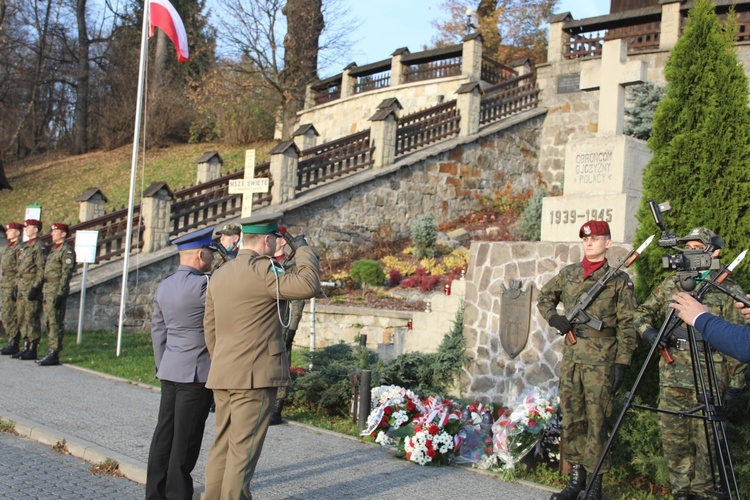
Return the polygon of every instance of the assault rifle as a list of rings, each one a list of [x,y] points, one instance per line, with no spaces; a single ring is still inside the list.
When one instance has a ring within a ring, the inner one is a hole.
[[[628,267],[631,265],[653,240],[654,236],[652,235],[639,247],[631,251],[621,263],[616,268],[612,268],[593,285],[590,289],[579,296],[572,310],[567,313],[565,317],[571,325],[578,324],[586,324],[597,331],[601,331],[603,327],[603,322],[599,319],[592,316],[585,312],[586,308],[591,304],[602,291],[606,285],[617,273],[623,266]],[[566,337],[571,345],[578,343],[573,330],[572,330],[566,333]]]

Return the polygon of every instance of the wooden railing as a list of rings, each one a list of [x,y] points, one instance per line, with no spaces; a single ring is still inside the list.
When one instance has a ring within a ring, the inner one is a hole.
[[[375,149],[370,144],[370,129],[302,151],[298,165],[296,190],[300,191],[326,181],[352,173],[369,167],[373,164],[372,153]]]
[[[401,118],[397,127],[396,150],[395,155],[398,156],[424,147],[440,140],[458,135],[460,122],[460,116],[455,99],[428,109]]]
[[[338,85],[334,85],[315,91],[315,95],[314,99],[317,106],[334,100],[338,100],[341,96],[341,84],[339,83]]]
[[[565,54],[565,58],[570,59],[593,58],[591,57],[601,56],[605,34],[601,32],[592,32],[594,33],[572,34],[570,40],[567,44],[567,50]]]
[[[389,70],[381,73],[357,77],[357,80],[354,91],[355,94],[366,92],[390,86],[391,82],[391,72]]]
[[[504,65],[485,56],[482,56],[481,71],[481,80],[493,84],[497,84],[515,77],[517,76],[517,72],[511,68]]]
[[[450,58],[410,65],[404,67],[403,78],[404,83],[420,81],[461,75],[462,67],[462,57],[452,57]]]
[[[480,126],[529,109],[537,107],[539,99],[539,90],[536,84],[536,73],[530,73],[486,89],[480,107]]]
[[[229,181],[243,178],[244,170],[239,170],[235,172],[205,183],[200,184],[175,192],[170,219],[170,236],[175,236],[199,227],[209,225],[233,216],[239,215],[241,211],[241,195],[228,193]],[[271,181],[268,193],[255,193],[253,197],[253,208],[259,208],[269,204],[271,200],[270,189],[272,185]],[[270,163],[266,162],[255,167],[255,178],[269,177],[269,171]]]

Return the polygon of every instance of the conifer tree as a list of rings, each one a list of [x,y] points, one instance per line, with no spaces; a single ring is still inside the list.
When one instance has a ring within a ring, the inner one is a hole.
[[[652,134],[648,144],[654,155],[643,174],[643,198],[637,214],[640,223],[635,240],[636,245],[658,231],[648,206],[648,200],[670,201],[673,209],[664,216],[668,229],[684,237],[692,227],[708,227],[724,238],[726,247],[722,254],[723,263],[727,263],[750,244],[750,111],[748,107],[748,80],[733,48],[737,24],[733,11],[728,15],[726,23],[721,25],[710,0],[697,0],[689,14],[688,23],[683,35],[671,53],[665,69],[667,84],[666,96],[659,104],[654,118]],[[668,252],[653,245],[637,263],[638,295],[643,299],[665,276],[661,263],[661,255]],[[745,262],[734,276],[747,291],[750,262]]]
[[[651,82],[646,82],[628,87],[626,91],[628,104],[625,108],[625,119],[624,134],[642,140],[646,141],[650,138],[654,114],[659,102],[664,96],[664,87],[658,85]]]

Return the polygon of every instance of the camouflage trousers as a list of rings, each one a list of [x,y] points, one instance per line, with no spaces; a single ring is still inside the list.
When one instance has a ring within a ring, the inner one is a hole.
[[[28,300],[27,298],[30,287],[19,281],[16,305],[17,309],[17,320],[21,338],[31,341],[38,341],[41,336],[41,321],[40,317],[41,311],[41,304],[39,300]]]
[[[664,455],[669,473],[670,484],[673,492],[682,491],[698,495],[711,494],[715,489],[709,459],[709,449],[703,419],[689,418],[659,413],[659,422]],[[659,408],[674,411],[684,411],[695,407],[698,403],[694,383],[690,354],[686,351],[673,351],[675,363],[665,370],[671,370],[669,381],[683,387],[675,387],[664,385],[667,377],[662,377],[659,398]],[[726,386],[723,362],[714,355],[714,361],[718,379],[719,397]],[[703,363],[704,377],[708,377],[704,358]],[[664,362],[660,361],[660,376],[663,369]]]
[[[52,290],[45,287],[44,292],[43,310],[44,314],[44,321],[48,334],[48,350],[59,352],[63,350],[64,322],[66,308],[67,296],[63,300],[62,306],[57,310],[54,306],[55,295]]]
[[[20,337],[18,327],[17,312],[16,301],[12,299],[12,287],[3,286],[0,291],[0,299],[2,302],[2,307],[0,310],[0,314],[2,318],[3,325],[7,333],[9,342],[17,341]]]
[[[598,462],[609,436],[609,426],[608,422],[612,409],[612,387],[610,381],[612,365],[587,365],[563,360],[561,368],[560,387],[560,407],[562,415],[562,441],[561,448],[564,459],[572,463],[582,464],[587,471],[592,471]],[[607,456],[599,473],[607,472],[610,467],[610,460]]]

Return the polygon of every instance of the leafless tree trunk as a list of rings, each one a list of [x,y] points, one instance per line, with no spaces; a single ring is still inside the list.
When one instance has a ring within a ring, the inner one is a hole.
[[[78,60],[76,80],[76,96],[73,145],[72,150],[73,154],[82,154],[88,151],[88,125],[89,103],[90,73],[90,39],[88,33],[86,21],[86,6],[87,0],[76,0],[76,14],[78,33]]]

